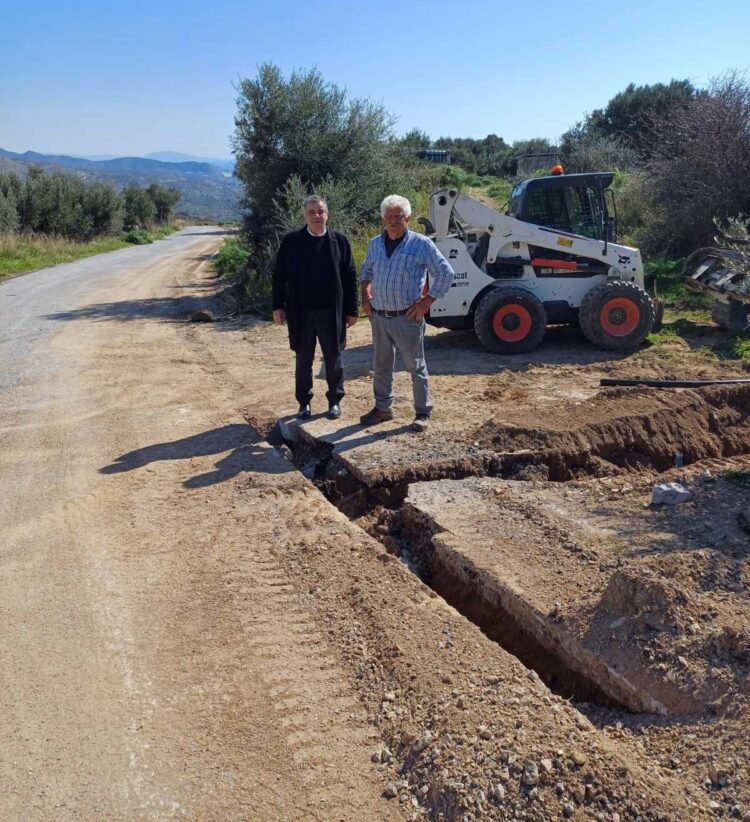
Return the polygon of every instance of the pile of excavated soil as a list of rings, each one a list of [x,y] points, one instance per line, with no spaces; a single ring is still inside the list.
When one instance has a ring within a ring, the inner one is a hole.
[[[595,397],[579,405],[562,404],[555,409],[545,409],[533,416],[508,414],[485,422],[470,437],[482,447],[502,452],[511,452],[526,449],[544,454],[544,460],[553,479],[568,479],[583,468],[595,473],[596,461],[603,461],[617,467],[665,470],[674,464],[675,453],[682,452],[685,463],[707,458],[732,456],[745,453],[750,449],[750,385],[708,387],[696,390],[619,388],[605,390]]]

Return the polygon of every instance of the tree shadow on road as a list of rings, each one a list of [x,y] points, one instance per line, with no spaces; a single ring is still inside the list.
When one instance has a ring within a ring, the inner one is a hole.
[[[110,464],[99,469],[100,473],[108,475],[121,473],[142,468],[154,462],[180,460],[228,453],[215,463],[214,470],[189,478],[182,485],[187,488],[200,488],[226,481],[244,472],[283,474],[296,470],[272,448],[263,442],[249,425],[236,423],[170,442],[158,443],[128,452],[118,457]]]
[[[153,319],[177,321],[184,321],[195,311],[207,307],[205,298],[200,296],[184,296],[180,297],[138,299],[104,303],[95,303],[72,310],[45,315],[45,319],[57,321],[94,320],[114,320],[124,322],[143,319]]]

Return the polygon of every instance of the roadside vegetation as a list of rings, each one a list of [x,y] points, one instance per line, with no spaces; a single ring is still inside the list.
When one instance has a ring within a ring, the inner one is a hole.
[[[120,193],[111,185],[96,182],[90,183],[74,175],[59,173],[50,174],[32,165],[25,177],[10,173],[0,173],[0,278],[9,276],[122,248],[132,244],[150,243],[176,230],[174,211],[181,195],[175,190],[154,183],[147,188],[127,187]]]

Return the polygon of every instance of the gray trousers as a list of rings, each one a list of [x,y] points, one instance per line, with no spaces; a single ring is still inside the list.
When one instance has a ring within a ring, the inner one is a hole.
[[[429,389],[428,374],[424,352],[425,321],[416,322],[403,315],[396,317],[387,317],[373,314],[371,318],[374,352],[373,362],[375,406],[381,410],[390,410],[393,403],[393,375],[395,364],[396,350],[400,353],[406,369],[411,374],[415,413],[430,415],[433,407]]]

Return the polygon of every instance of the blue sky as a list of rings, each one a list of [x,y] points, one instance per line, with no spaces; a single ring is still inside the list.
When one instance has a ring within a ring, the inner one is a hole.
[[[263,61],[275,62],[284,72],[316,66],[327,80],[347,88],[351,95],[381,101],[398,119],[398,134],[417,126],[435,138],[442,135],[480,137],[493,132],[509,141],[538,135],[554,139],[592,109],[600,107],[629,83],[644,84],[687,78],[699,86],[729,69],[750,70],[750,21],[745,0],[667,2],[634,0],[621,4],[590,0],[572,3],[464,0],[377,4],[320,0],[316,3],[224,0],[174,3],[29,0],[0,0],[0,148],[82,154],[143,154],[163,149],[216,157],[229,157],[238,78],[254,76]]]

